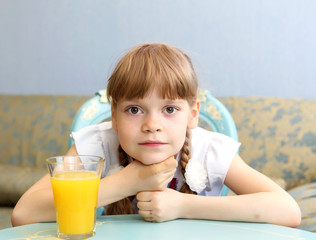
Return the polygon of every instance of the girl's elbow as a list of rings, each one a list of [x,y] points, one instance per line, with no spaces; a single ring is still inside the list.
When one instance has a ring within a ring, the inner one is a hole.
[[[15,227],[28,224],[31,223],[27,221],[28,217],[27,219],[28,212],[27,214],[26,209],[23,208],[18,205],[16,205],[11,215],[11,223],[13,227]]]
[[[294,227],[292,228],[298,227],[301,223],[301,211],[298,205],[295,210],[294,208],[291,214],[290,213],[291,217],[291,218],[290,226],[288,227]]]
[[[15,207],[11,215],[11,223],[13,227],[24,225],[22,219],[23,221],[23,218],[21,212],[18,208]]]
[[[301,210],[297,203],[295,202],[296,203],[292,205],[294,206],[289,207],[289,209],[286,215],[287,217],[284,218],[285,222],[283,225],[294,228],[299,226],[301,223]]]

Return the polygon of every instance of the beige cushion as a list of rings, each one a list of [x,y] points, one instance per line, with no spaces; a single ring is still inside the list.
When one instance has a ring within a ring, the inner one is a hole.
[[[31,187],[31,186],[48,172],[48,170],[44,168],[26,167],[0,164],[0,204],[8,205],[15,204],[25,191]]]

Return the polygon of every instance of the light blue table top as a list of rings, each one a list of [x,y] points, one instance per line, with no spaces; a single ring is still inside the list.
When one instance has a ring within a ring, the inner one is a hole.
[[[97,221],[96,234],[91,240],[100,239],[107,239],[116,240],[127,239],[131,240],[136,239],[164,240],[189,239],[219,239],[224,240],[228,239],[259,240],[312,240],[316,240],[316,234],[302,230],[285,227],[269,224],[251,223],[229,222],[181,219],[160,223],[144,222],[141,217],[137,215],[122,215],[120,216],[106,216],[98,217]],[[32,224],[24,226],[6,229],[0,231],[0,239],[13,240],[36,240],[40,239],[47,240],[57,240],[56,229],[56,222],[50,223],[42,223]]]

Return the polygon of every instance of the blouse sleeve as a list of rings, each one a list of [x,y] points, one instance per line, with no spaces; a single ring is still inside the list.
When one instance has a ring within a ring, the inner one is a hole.
[[[211,132],[210,132],[200,128],[193,130],[192,137],[192,158],[198,159],[207,171],[208,181],[206,189],[201,193],[202,195],[217,196],[219,195],[224,185],[224,181],[229,168],[231,164],[232,160],[237,153],[240,146],[240,143],[225,135],[219,133]]]
[[[100,156],[105,158],[105,163],[101,178],[105,176],[108,168],[111,165],[117,164],[118,160],[117,151],[119,143],[116,131],[112,129],[112,125],[111,122],[104,122],[96,125],[92,125],[71,133],[71,136],[74,142],[77,151],[79,155],[91,155]]]

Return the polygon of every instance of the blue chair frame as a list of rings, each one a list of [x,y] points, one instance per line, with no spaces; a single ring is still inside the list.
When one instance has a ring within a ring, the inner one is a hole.
[[[200,101],[200,110],[199,117],[212,131],[221,133],[226,135],[237,141],[238,139],[237,130],[235,124],[231,115],[227,109],[219,100],[212,96],[210,92],[206,90],[200,89],[198,93],[198,97]],[[102,122],[111,117],[111,104],[107,101],[106,92],[105,90],[101,90],[96,93],[95,96],[87,100],[80,108],[77,113],[71,126],[70,133],[78,130],[84,127]],[[225,185],[221,192],[221,196],[226,196],[229,190]],[[73,141],[71,137],[69,137],[68,141],[68,145],[69,149],[73,144]]]

